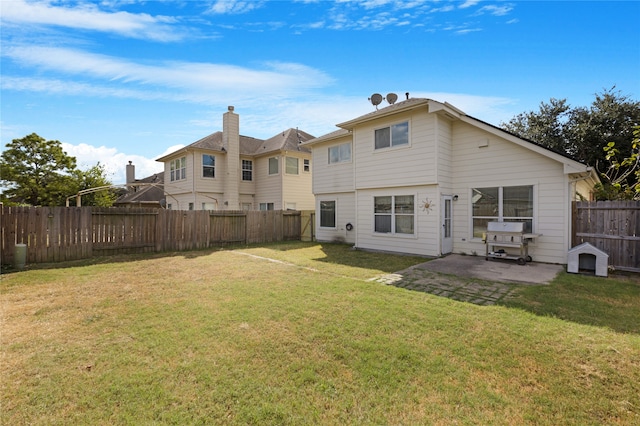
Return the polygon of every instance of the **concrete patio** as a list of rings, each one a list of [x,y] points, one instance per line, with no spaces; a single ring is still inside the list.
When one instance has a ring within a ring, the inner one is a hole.
[[[564,269],[562,265],[555,265],[531,262],[521,266],[512,261],[496,259],[486,260],[484,256],[467,256],[452,254],[445,257],[432,260],[395,273],[375,278],[374,281],[415,291],[421,291],[440,296],[481,305],[493,305],[507,296],[519,285],[542,285],[547,284],[556,277],[558,273]]]

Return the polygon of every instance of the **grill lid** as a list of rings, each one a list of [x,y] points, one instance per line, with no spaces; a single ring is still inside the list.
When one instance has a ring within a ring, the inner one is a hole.
[[[488,222],[487,229],[488,232],[495,232],[516,233],[524,233],[524,222]]]

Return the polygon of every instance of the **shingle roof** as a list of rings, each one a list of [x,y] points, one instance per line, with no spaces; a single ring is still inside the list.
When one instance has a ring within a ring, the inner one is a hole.
[[[257,156],[278,151],[297,151],[311,153],[310,149],[300,145],[303,143],[315,137],[301,130],[290,128],[268,139],[264,140],[240,135],[240,154],[248,156]],[[156,161],[160,161],[178,152],[191,149],[196,149],[209,150],[223,152],[223,133],[219,131],[207,136],[179,150],[165,156]]]
[[[157,184],[153,185],[137,187],[135,191],[131,190],[126,194],[119,197],[115,203],[116,205],[127,204],[132,204],[159,203],[164,197],[164,172],[160,172],[145,178],[136,180],[135,183],[142,183]]]

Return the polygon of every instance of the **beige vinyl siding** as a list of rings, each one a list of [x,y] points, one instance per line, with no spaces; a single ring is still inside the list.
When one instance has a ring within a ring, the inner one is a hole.
[[[339,242],[343,242],[351,244],[355,243],[357,229],[355,218],[355,194],[352,192],[346,193],[323,194],[316,197],[316,224],[315,229],[317,241],[324,242],[334,241]],[[336,201],[336,225],[335,229],[329,228],[320,228],[320,201]],[[350,231],[346,230],[346,223],[350,223],[355,227]]]
[[[256,194],[256,183],[257,179],[256,170],[256,159],[252,158],[244,157],[240,157],[239,172],[239,194]],[[242,181],[242,160],[248,160],[253,162],[252,181]]]
[[[283,209],[282,186],[282,178],[284,162],[282,153],[276,153],[254,159],[254,177],[256,188],[255,204],[254,209],[258,209],[260,203],[274,203],[274,208],[278,210]],[[278,157],[279,161],[279,173],[275,175],[268,175],[268,159],[272,157]]]
[[[452,162],[453,182],[453,191],[459,195],[458,201],[454,202],[454,252],[476,253],[483,255],[486,247],[479,239],[472,240],[471,220],[472,212],[470,196],[472,188],[487,187],[533,185],[534,190],[534,232],[544,234],[537,241],[529,246],[529,252],[535,261],[556,263],[566,260],[566,252],[568,245],[569,212],[568,208],[569,192],[567,176],[563,172],[563,164],[464,123],[456,122],[453,126],[453,151],[455,155]]]
[[[354,190],[354,176],[353,145],[352,148],[352,161],[329,164],[329,148],[347,143],[352,143],[352,139],[351,135],[346,135],[345,137],[315,146],[313,148],[312,168],[313,176],[313,194],[333,192],[337,193],[342,192],[349,192]]]
[[[420,205],[427,199],[433,202],[438,195],[438,189],[436,185],[427,186],[387,188],[370,190],[357,190],[357,226],[355,230],[357,234],[357,244],[358,248],[431,256],[439,256],[439,215],[437,210],[440,203],[436,201],[434,207],[430,210],[423,210]],[[414,235],[395,235],[379,234],[374,232],[374,196],[388,196],[389,195],[414,195],[415,205],[415,216]]]
[[[297,210],[313,210],[315,207],[315,201],[312,189],[312,176],[310,172],[304,172],[303,167],[303,159],[310,159],[310,155],[304,156],[287,153],[285,157],[291,157],[298,158],[298,175],[284,173],[282,177],[282,208],[284,209],[288,203],[295,204]]]
[[[354,140],[353,155],[355,159],[355,189],[391,187],[398,187],[408,185],[420,185],[436,183],[436,152],[434,140],[436,128],[434,115],[427,114],[426,109],[422,109],[366,124],[356,128],[353,133]],[[409,145],[374,150],[374,134],[376,129],[399,123],[409,121]]]
[[[452,124],[450,120],[437,116],[435,124],[436,128],[437,142],[436,148],[437,152],[437,180],[441,188],[440,189],[442,193],[450,194],[452,182]]]
[[[226,154],[215,152],[195,151],[193,155],[193,161],[196,166],[193,172],[193,176],[195,184],[195,191],[198,193],[224,193],[224,179],[227,178],[226,173]],[[215,157],[215,178],[207,178],[203,177],[203,155],[211,155]]]

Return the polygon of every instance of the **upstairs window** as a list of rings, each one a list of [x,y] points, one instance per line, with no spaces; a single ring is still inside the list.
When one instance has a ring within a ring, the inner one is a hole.
[[[268,169],[269,175],[275,175],[279,173],[279,165],[278,158],[276,157],[272,157],[268,159],[269,163]]]
[[[295,175],[299,174],[299,163],[298,158],[292,157],[286,157],[286,166],[285,171],[287,174],[291,174]]]
[[[253,163],[251,160],[242,160],[242,180],[245,181],[252,181],[252,177]]]
[[[181,158],[170,161],[170,181],[175,181],[179,180],[186,179],[186,157],[181,157]]]
[[[389,127],[382,128],[375,131],[375,149],[389,148],[395,146],[407,145],[409,142],[409,132],[408,134],[409,127],[408,122],[395,124]]]
[[[304,159],[303,162],[303,168],[304,172],[310,172],[310,160],[308,159]]]
[[[330,165],[331,164],[351,161],[351,143],[342,144],[330,147],[328,151],[329,157],[328,161]]]
[[[205,178],[215,178],[215,156],[211,155],[203,155],[202,158],[203,169],[202,173],[202,177]]]

